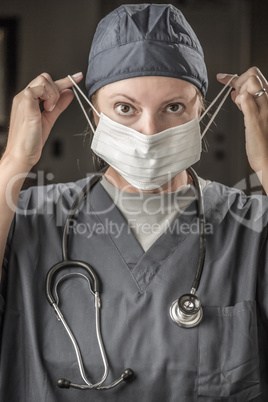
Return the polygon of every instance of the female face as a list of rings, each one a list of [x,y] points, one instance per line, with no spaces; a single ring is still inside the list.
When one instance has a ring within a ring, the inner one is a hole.
[[[141,133],[147,135],[152,135],[172,127],[183,124],[199,116],[201,112],[201,96],[194,85],[185,81],[176,78],[147,76],[149,77],[137,77],[119,81],[109,84],[101,88],[93,99],[96,109],[117,122],[132,128]],[[98,123],[98,118],[95,114],[95,122]]]

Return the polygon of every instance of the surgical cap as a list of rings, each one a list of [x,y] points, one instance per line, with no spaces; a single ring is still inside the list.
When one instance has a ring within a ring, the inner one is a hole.
[[[86,86],[89,97],[100,88],[110,83],[129,78],[144,76],[161,76],[177,78],[187,81],[195,85],[205,97],[208,85],[207,72],[202,48],[197,37],[180,10],[169,4],[136,4],[134,5],[122,5],[103,18],[98,25],[94,36],[89,56],[89,62],[86,77]]]

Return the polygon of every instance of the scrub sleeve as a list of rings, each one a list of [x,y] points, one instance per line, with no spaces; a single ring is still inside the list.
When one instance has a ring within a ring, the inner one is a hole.
[[[0,284],[0,359],[1,357],[1,340],[3,325],[4,320],[5,302],[6,281],[7,277],[8,261],[10,252],[12,237],[12,235],[14,231],[14,221],[13,219],[11,226],[8,237],[2,266],[2,276]]]

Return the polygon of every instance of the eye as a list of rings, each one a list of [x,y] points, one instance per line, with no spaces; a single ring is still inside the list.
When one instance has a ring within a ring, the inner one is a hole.
[[[166,107],[166,111],[170,113],[177,113],[181,112],[184,108],[184,106],[180,103],[175,103],[171,104]]]
[[[123,115],[130,115],[135,113],[135,108],[132,106],[128,104],[122,103],[115,105],[115,109],[118,114]]]

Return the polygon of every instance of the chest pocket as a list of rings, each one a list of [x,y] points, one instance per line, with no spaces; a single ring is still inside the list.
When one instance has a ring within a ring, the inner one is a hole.
[[[204,316],[199,328],[199,363],[198,396],[207,398],[200,398],[200,400],[219,400],[238,401],[248,401],[260,395],[259,365],[256,308],[254,301],[244,301],[230,307],[204,307]]]

